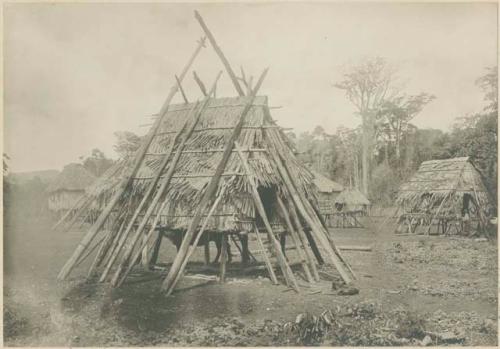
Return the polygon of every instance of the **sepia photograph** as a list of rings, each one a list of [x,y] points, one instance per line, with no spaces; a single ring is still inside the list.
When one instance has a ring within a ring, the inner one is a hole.
[[[498,128],[498,2],[395,2],[299,1],[101,2],[97,1],[17,2],[2,2],[3,118],[3,347],[225,347],[498,346],[498,242],[497,238]]]

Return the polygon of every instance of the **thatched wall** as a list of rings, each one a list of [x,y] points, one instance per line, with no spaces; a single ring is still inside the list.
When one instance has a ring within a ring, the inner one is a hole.
[[[247,100],[245,97],[211,99],[202,114],[178,161],[172,180],[162,201],[167,203],[163,211],[159,213],[161,217],[160,224],[173,229],[185,229],[192,219],[196,205],[201,199],[203,192],[222,157],[223,151]],[[276,169],[268,152],[276,146],[284,150],[288,169],[299,185],[298,189],[304,192],[314,201],[316,197],[312,191],[312,175],[294,156],[281,129],[272,121],[267,104],[267,97],[257,97],[251,108],[238,141],[247,156],[249,164],[258,184],[262,189],[271,188],[272,192],[281,191],[284,184]],[[222,203],[212,217],[207,229],[214,230],[228,231],[252,228],[256,215],[249,184],[237,153],[233,152],[227,164],[219,188],[227,186]],[[142,195],[157,172],[164,155],[174,140],[176,134],[182,127],[194,105],[190,103],[170,106],[138,172],[133,180],[128,197],[132,200],[131,207],[137,204]],[[88,190],[88,195],[99,199],[101,207],[107,201],[130,166],[131,160],[116,165]],[[276,216],[274,207],[268,207],[268,213],[271,219]],[[161,175],[166,174],[168,166]]]
[[[51,211],[58,212],[67,210],[72,209],[80,198],[85,194],[85,190],[58,190],[58,191],[50,193],[48,200],[48,206]]]
[[[480,174],[467,157],[440,160],[434,160],[423,162],[415,175],[407,182],[401,186],[396,202],[401,208],[401,213],[408,212],[436,212],[439,208],[439,213],[445,215],[461,215],[463,206],[463,199],[466,194],[479,204],[483,211],[487,212],[491,206],[489,195]]]

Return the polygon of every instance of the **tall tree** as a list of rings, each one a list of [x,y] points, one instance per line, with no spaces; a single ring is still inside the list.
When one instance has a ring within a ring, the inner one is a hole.
[[[395,80],[394,69],[390,67],[386,60],[380,57],[376,57],[365,61],[360,64],[351,66],[343,75],[343,80],[334,85],[338,88],[344,90],[347,97],[356,108],[362,120],[362,168],[363,192],[368,195],[369,189],[370,163],[371,162],[375,133],[375,119],[377,111],[385,99],[394,94],[394,84]]]
[[[401,153],[401,143],[404,133],[408,133],[412,126],[410,122],[416,115],[420,113],[425,106],[435,98],[435,96],[425,93],[421,93],[417,95],[403,95],[397,96],[389,100],[385,100],[378,111],[376,118],[381,124],[384,131],[389,133],[387,141],[388,143],[394,140],[395,155],[398,167],[400,167]]]
[[[119,132],[115,132],[114,134],[117,139],[116,143],[113,147],[115,151],[119,156],[120,158],[125,159],[129,157],[139,148],[141,141],[141,137],[132,132],[126,131]]]

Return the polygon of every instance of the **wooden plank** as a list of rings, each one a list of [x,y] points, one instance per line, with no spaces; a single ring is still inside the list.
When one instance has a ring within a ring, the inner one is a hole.
[[[337,247],[341,250],[346,251],[354,251],[371,252],[372,250],[372,246],[351,245],[350,245],[340,245]]]
[[[199,13],[195,10],[195,17],[204,31],[214,50],[217,54],[221,60],[239,96],[243,96],[245,95],[238,81],[236,76],[229,63],[229,62],[224,55],[222,51],[216,42],[214,37],[206,25],[203,19]]]

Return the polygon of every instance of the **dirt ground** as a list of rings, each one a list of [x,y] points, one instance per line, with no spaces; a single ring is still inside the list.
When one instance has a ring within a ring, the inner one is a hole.
[[[159,278],[146,282],[129,282],[117,289],[93,282],[83,282],[85,268],[80,268],[67,282],[55,282],[56,275],[83,235],[78,231],[64,233],[50,231],[48,223],[26,224],[20,219],[7,219],[4,234],[4,344],[8,346],[75,346],[228,345],[232,346],[283,345],[497,345],[497,243],[457,237],[415,236],[396,236],[389,222],[381,225],[382,218],[366,218],[364,229],[333,229],[331,233],[338,245],[371,245],[372,252],[344,251],[344,255],[358,276],[355,286],[359,294],[341,296],[333,289],[331,280],[306,288],[299,295],[283,285],[273,286],[264,272],[244,275],[231,272],[225,285],[199,276],[184,278],[171,297],[163,297],[159,291],[161,282]],[[170,243],[164,243],[161,259],[167,261],[174,250]],[[325,273],[334,274],[333,270],[324,267]],[[201,247],[197,257],[200,261],[203,252]]]

